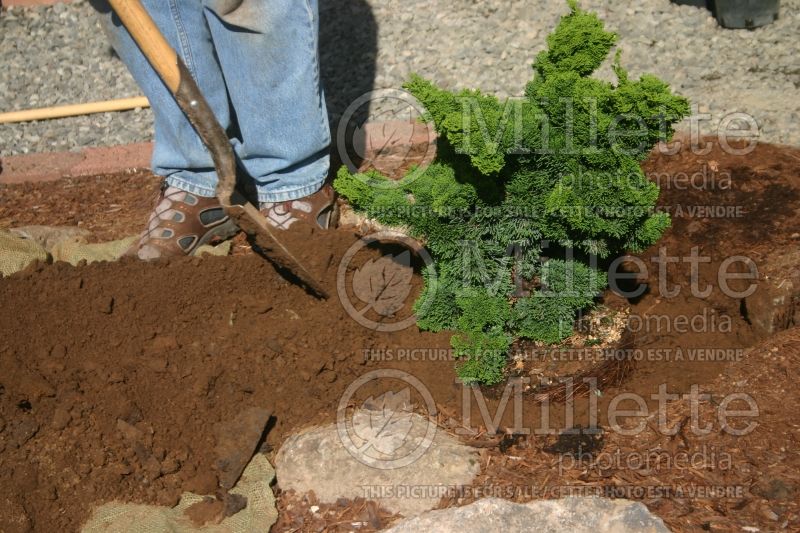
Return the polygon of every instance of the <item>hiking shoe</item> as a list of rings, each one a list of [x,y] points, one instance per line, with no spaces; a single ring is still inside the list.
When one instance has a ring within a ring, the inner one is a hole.
[[[339,212],[335,191],[331,185],[326,183],[319,191],[308,196],[299,199],[280,202],[265,202],[260,204],[260,211],[265,217],[271,226],[281,230],[287,230],[294,224],[298,222],[310,225],[317,228],[326,230],[334,227],[338,224]]]
[[[225,212],[217,198],[205,198],[169,185],[164,181],[154,209],[150,215],[146,229],[137,243],[125,255],[134,255],[143,260],[151,260],[159,258],[193,254],[199,247],[214,240],[225,240],[233,236],[238,232],[238,228]]]

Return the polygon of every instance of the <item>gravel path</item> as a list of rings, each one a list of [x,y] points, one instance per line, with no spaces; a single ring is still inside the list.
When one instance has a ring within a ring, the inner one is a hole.
[[[567,8],[562,0],[519,1],[429,0],[322,0],[322,66],[332,118],[336,119],[351,101],[373,87],[397,87],[414,71],[452,88],[477,87],[500,96],[519,95],[531,74],[529,63],[544,44],[544,38]],[[646,72],[655,73],[692,100],[696,112],[712,115],[699,123],[704,132],[715,132],[718,121],[731,112],[747,112],[758,121],[763,141],[800,145],[800,0],[783,0],[780,21],[755,31],[721,29],[705,9],[671,4],[668,0],[642,0],[633,4],[619,0],[582,0],[582,6],[597,11],[610,29],[619,32],[624,64],[634,76]],[[81,1],[41,8],[13,8],[0,15],[0,64],[5,72],[0,81],[0,107],[2,111],[139,95],[139,90],[119,60],[111,52],[87,2]],[[151,139],[152,116],[149,109],[13,125],[0,125],[0,155],[72,149],[103,144],[117,144]],[[607,68],[600,75],[611,76]]]

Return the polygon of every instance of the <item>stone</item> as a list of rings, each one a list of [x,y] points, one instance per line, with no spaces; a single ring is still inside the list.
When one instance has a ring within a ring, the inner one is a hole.
[[[109,296],[105,296],[95,301],[96,309],[99,313],[104,314],[112,314],[113,312],[115,301],[113,297]]]
[[[401,521],[385,532],[390,533],[415,533],[421,531],[435,531],[439,533],[494,533],[500,531],[528,531],[542,533],[552,532],[591,533],[670,533],[662,520],[650,512],[642,503],[621,499],[614,500],[595,497],[568,497],[558,500],[541,500],[520,504],[497,498],[486,498],[465,506],[432,511]]]
[[[50,353],[50,357],[57,359],[63,359],[67,353],[67,349],[65,345],[61,344],[56,344],[51,348]]]
[[[16,447],[21,447],[37,434],[40,428],[37,422],[31,418],[26,418],[18,423],[14,429],[12,430],[11,441]]]
[[[113,464],[109,467],[109,471],[118,476],[125,476],[131,474],[132,470],[131,471],[130,465],[124,462],[120,462]]]
[[[781,250],[780,252],[772,255],[758,265],[759,272],[765,274],[765,279],[758,281],[756,290],[743,301],[742,310],[747,320],[751,323],[756,334],[761,338],[766,338],[795,324],[800,323],[800,271],[797,267],[800,257],[800,251]]]
[[[161,464],[161,472],[166,475],[174,473],[180,470],[181,466],[179,461],[173,456],[168,456]]]
[[[225,489],[231,489],[236,483],[253,456],[265,430],[271,414],[269,410],[258,408],[248,408],[231,420],[221,423],[216,429],[216,444],[215,451],[217,458],[215,465],[218,473],[221,487]]]
[[[189,518],[196,527],[199,528],[207,524],[219,524],[224,517],[225,505],[223,501],[210,497],[206,497],[201,501],[194,504],[189,507],[184,511],[185,515]]]
[[[219,482],[217,475],[213,472],[208,470],[204,470],[194,475],[194,476],[184,483],[183,488],[186,490],[199,495],[212,495],[218,490]]]
[[[164,335],[162,336],[158,336],[151,340],[149,344],[145,348],[145,353],[149,355],[159,354],[176,350],[180,348],[180,346],[175,337],[170,335]]]
[[[70,422],[72,418],[70,413],[62,407],[57,407],[54,412],[52,424],[55,429],[61,430],[67,427]]]
[[[30,372],[24,369],[20,369],[20,376],[14,386],[16,391],[20,397],[35,403],[42,398],[50,398],[56,396],[56,391],[52,385],[38,372]]]
[[[125,440],[132,443],[141,441],[144,436],[141,430],[140,430],[131,424],[122,419],[118,419],[116,424],[117,428]]]
[[[154,456],[150,456],[145,460],[143,465],[144,469],[147,473],[150,480],[154,480],[161,476],[162,472],[160,463]]]
[[[278,484],[284,490],[292,489],[301,494],[313,491],[319,502],[334,503],[341,498],[353,499],[359,497],[374,500],[389,511],[407,516],[413,516],[435,507],[442,496],[460,486],[469,485],[481,469],[475,449],[464,445],[438,428],[426,418],[411,412],[360,409],[353,414],[349,428],[343,423],[311,428],[288,438],[277,454],[275,461]]]

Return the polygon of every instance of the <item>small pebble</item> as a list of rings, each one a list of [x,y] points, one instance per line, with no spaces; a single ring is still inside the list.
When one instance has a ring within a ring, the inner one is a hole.
[[[166,475],[171,474],[177,472],[180,468],[180,464],[176,458],[172,457],[167,457],[161,464],[161,472]]]
[[[109,471],[119,476],[124,476],[129,475],[132,471],[129,465],[123,462],[119,462],[114,464],[109,467]]]
[[[50,357],[56,359],[60,359],[65,357],[67,353],[67,347],[62,344],[57,344],[52,347],[50,351]]]
[[[71,414],[67,410],[62,407],[57,407],[54,412],[52,424],[55,429],[60,430],[65,429],[72,419]]]

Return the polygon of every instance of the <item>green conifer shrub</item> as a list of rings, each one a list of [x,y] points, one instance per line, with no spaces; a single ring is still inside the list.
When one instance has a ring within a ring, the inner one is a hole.
[[[671,223],[667,214],[653,211],[660,190],[645,177],[639,165],[657,142],[671,140],[673,124],[689,114],[688,100],[672,94],[667,85],[650,74],[631,81],[616,55],[613,67],[618,81],[614,84],[591,77],[611,51],[616,39],[595,15],[581,10],[575,0],[569,2],[571,10],[547,39],[548,47],[535,58],[533,79],[526,85],[524,97],[503,102],[478,90],[446,91],[415,75],[403,86],[423,104],[438,133],[437,159],[425,169],[411,169],[406,177],[395,184],[374,170],[355,175],[342,167],[333,185],[355,209],[386,224],[407,226],[411,235],[424,242],[436,263],[437,276],[426,275],[425,287],[416,304],[418,327],[432,331],[455,330],[451,345],[462,360],[457,373],[466,382],[496,383],[502,380],[508,351],[514,339],[523,338],[554,344],[571,335],[577,311],[590,307],[608,282],[599,261],[627,252],[641,250],[654,243]]]

